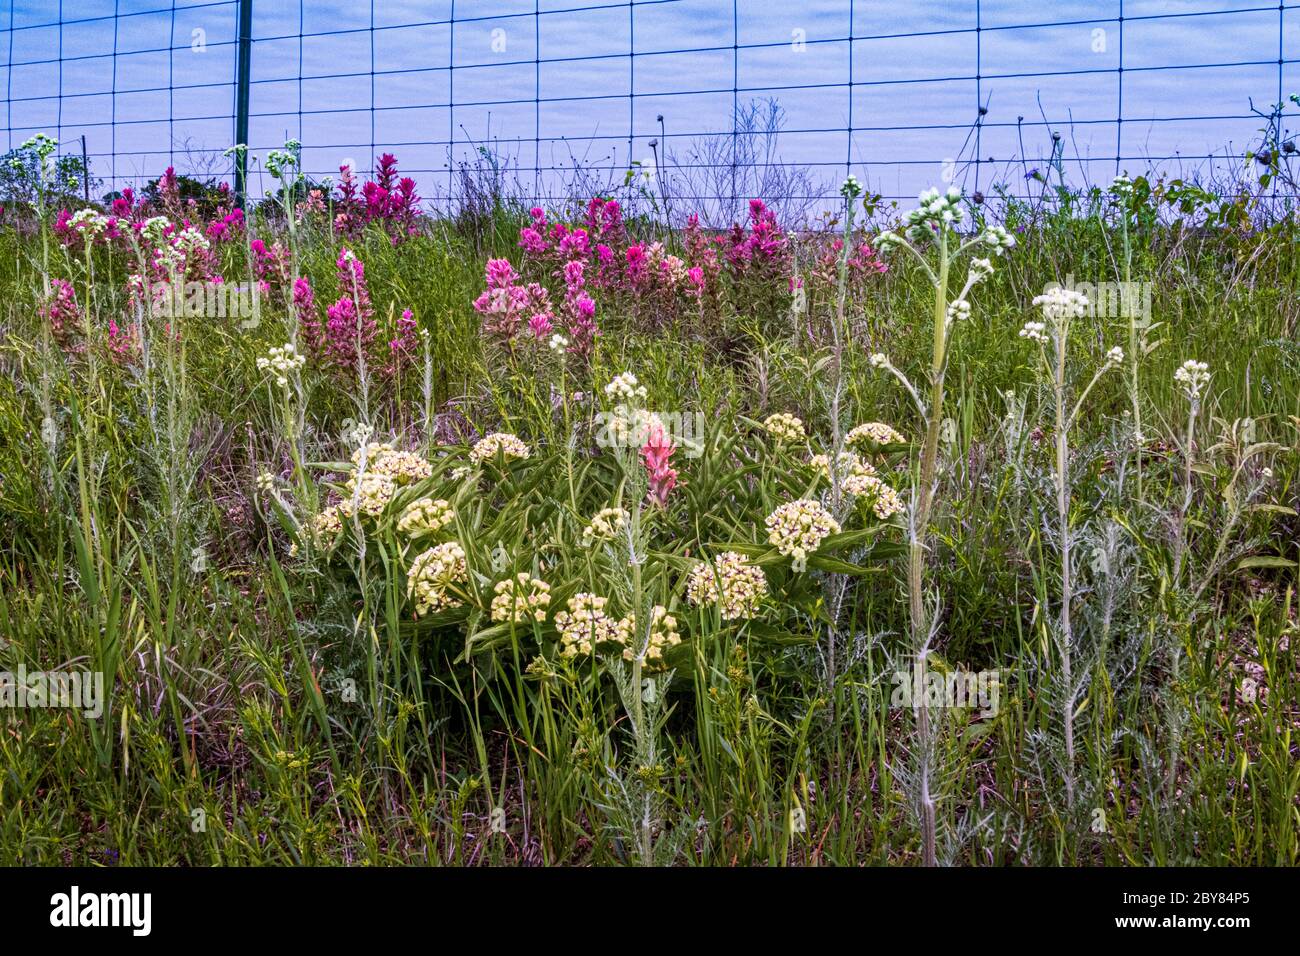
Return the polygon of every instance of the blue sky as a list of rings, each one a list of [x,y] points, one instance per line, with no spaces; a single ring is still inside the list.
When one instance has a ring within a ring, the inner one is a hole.
[[[650,156],[649,140],[664,131],[680,154],[693,136],[729,129],[733,101],[775,96],[787,112],[780,161],[811,165],[830,182],[849,169],[885,195],[910,195],[943,177],[945,160],[975,157],[968,133],[980,102],[989,105],[980,144],[981,187],[993,176],[1018,179],[1050,150],[1050,131],[1062,132],[1073,175],[1106,182],[1119,165],[1137,171],[1150,157],[1170,168],[1197,168],[1206,154],[1244,149],[1262,123],[1248,111],[1278,100],[1280,53],[1283,97],[1300,90],[1300,0],[1287,0],[1283,12],[1261,0],[1123,0],[1122,140],[1115,121],[1120,109],[1121,0],[1022,2],[1018,0],[735,0],[694,0],[456,0],[433,0],[254,0],[251,147],[260,154],[291,136],[303,141],[308,170],[326,176],[348,159],[367,169],[374,151],[392,151],[430,196],[447,180],[448,142],[458,158],[489,137],[532,178],[532,168],[565,167],[573,157],[617,169]],[[70,144],[84,133],[97,173],[122,185],[174,162],[181,170],[214,162],[233,137],[236,6],[232,0],[152,0],[15,0],[0,8],[0,38],[8,147],[43,129]],[[974,170],[960,165],[958,179],[973,187]]]

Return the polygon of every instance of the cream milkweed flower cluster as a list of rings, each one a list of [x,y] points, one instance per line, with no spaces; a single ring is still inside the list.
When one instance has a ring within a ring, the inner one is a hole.
[[[875,475],[854,475],[846,478],[843,483],[845,491],[856,498],[870,500],[872,511],[878,519],[885,521],[904,511],[904,503],[897,491]]]
[[[763,422],[764,430],[779,441],[801,442],[806,440],[806,433],[802,420],[791,414],[782,412],[769,415]]]
[[[766,578],[761,568],[749,563],[743,555],[733,551],[726,551],[717,556],[713,563],[699,562],[689,572],[687,580],[687,598],[690,603],[699,607],[718,606],[722,620],[750,619],[757,615],[761,604],[769,594]]]
[[[522,460],[530,457],[530,451],[527,445],[512,433],[496,432],[487,435],[474,444],[470,452],[471,461],[476,465],[481,465],[484,461],[494,460],[500,452],[507,460],[514,459]]]
[[[894,444],[904,444],[908,441],[903,435],[886,423],[878,422],[868,422],[854,427],[845,437],[845,445],[850,448],[863,447],[869,449],[875,446]]]
[[[526,572],[520,572],[513,577],[497,582],[490,608],[492,622],[518,624],[534,621],[538,623],[544,622],[551,597],[549,584],[539,578],[533,578]]]
[[[424,497],[413,502],[404,509],[397,523],[397,530],[408,537],[413,538],[435,533],[454,521],[454,511],[446,499],[435,499]]]
[[[352,517],[354,510],[370,518],[378,518],[388,506],[397,490],[397,482],[389,475],[377,472],[365,472],[349,478],[345,486],[345,498],[336,506],[343,517]]]
[[[779,506],[765,519],[769,542],[782,554],[794,558],[794,571],[799,572],[806,568],[807,556],[818,549],[826,537],[840,532],[841,527],[828,510],[818,502],[811,499],[798,499]]]
[[[663,605],[655,605],[652,610],[650,627],[645,647],[639,651],[634,647],[635,639],[635,615],[628,615],[618,623],[617,628],[620,642],[624,644],[622,655],[625,660],[632,662],[639,658],[647,669],[656,670],[664,666],[664,653],[669,649],[681,643],[676,620]]]
[[[841,451],[836,458],[836,477],[842,481],[849,477],[875,475],[876,469],[868,462],[852,451]],[[810,467],[821,476],[829,480],[832,478],[830,456],[823,454],[819,454],[812,457],[809,463]]]
[[[1209,366],[1204,362],[1188,359],[1174,373],[1175,384],[1181,386],[1188,399],[1192,401],[1199,400],[1203,390],[1210,380]]]
[[[290,342],[284,345],[272,347],[266,356],[257,357],[256,364],[259,371],[270,371],[277,385],[283,388],[287,388],[289,384],[289,376],[304,367],[306,360],[304,356],[297,352],[294,346]]]
[[[430,477],[432,473],[432,465],[421,457],[411,452],[387,449],[367,463],[367,471],[388,476],[399,486],[409,484]]]
[[[333,537],[342,531],[342,524],[338,507],[332,505],[312,518],[312,529],[318,537]]]
[[[584,529],[582,535],[582,547],[588,548],[598,541],[605,541],[612,540],[622,534],[630,518],[629,514],[625,509],[612,507],[599,510]]]
[[[453,541],[438,545],[423,552],[414,559],[407,575],[407,596],[415,600],[415,613],[418,618],[430,612],[437,612],[460,606],[462,602],[450,591],[454,585],[468,581],[468,571],[465,551],[459,543]]]
[[[588,592],[578,592],[567,601],[567,610],[559,612],[554,619],[560,635],[561,647],[560,654],[564,657],[574,657],[580,654],[589,655],[601,644],[622,643],[619,624],[605,612],[608,599]]]

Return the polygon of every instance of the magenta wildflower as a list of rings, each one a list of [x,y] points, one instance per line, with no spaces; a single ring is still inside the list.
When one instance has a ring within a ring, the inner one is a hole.
[[[410,309],[404,309],[397,323],[397,335],[388,342],[389,354],[389,361],[385,369],[387,374],[394,375],[411,365],[414,361],[418,349],[417,336],[417,324]]]
[[[676,449],[674,444],[661,422],[655,420],[649,428],[645,443],[641,449],[640,454],[647,472],[649,488],[648,499],[661,507],[666,507],[669,495],[677,484],[678,472],[671,466],[670,461]]]
[[[51,292],[45,303],[39,308],[39,314],[50,322],[51,329],[56,339],[62,344],[81,320],[81,311],[77,302],[74,288],[68,281],[56,278],[51,280]]]

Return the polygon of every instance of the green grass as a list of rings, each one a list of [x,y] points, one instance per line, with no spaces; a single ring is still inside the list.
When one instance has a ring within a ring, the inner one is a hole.
[[[777,559],[766,564],[774,597],[761,622],[728,622],[684,602],[684,571],[720,544],[766,546],[763,516],[811,484],[797,451],[777,449],[754,423],[779,410],[798,414],[824,450],[831,435],[833,289],[814,289],[805,315],[791,315],[786,282],[731,289],[704,314],[663,325],[600,303],[601,336],[591,369],[537,366],[486,343],[471,305],[488,255],[518,256],[515,220],[507,216],[485,237],[440,222],[398,247],[376,228],[357,246],[381,318],[409,306],[429,334],[434,424],[424,423],[421,376],[378,386],[364,410],[352,381],[307,367],[306,462],[346,461],[348,422],[367,412],[378,435],[433,454],[429,494],[451,500],[472,575],[460,610],[415,620],[405,590],[412,548],[390,529],[326,553],[292,549],[283,514],[255,489],[264,469],[320,489],[339,467],[294,469],[277,407],[254,360],[285,340],[283,311],[271,304],[254,330],[223,320],[186,321],[178,344],[156,336],[152,369],[68,352],[53,347],[36,309],[43,283],[39,237],[0,231],[0,368],[0,670],[80,668],[105,672],[112,691],[101,719],[70,710],[0,710],[0,862],[31,864],[913,864],[922,857],[913,799],[911,710],[890,705],[909,627],[901,526],[881,526],[801,575]],[[1000,711],[988,720],[966,709],[941,714],[934,740],[943,860],[972,865],[1294,864],[1300,856],[1296,619],[1300,292],[1295,218],[1255,231],[1133,220],[1131,276],[1155,283],[1153,350],[1142,358],[1143,495],[1136,495],[1125,375],[1102,378],[1072,439],[1072,524],[1083,543],[1079,614],[1090,637],[1075,720],[1081,800],[1068,807],[1061,788],[1057,659],[1046,622],[1057,613],[1050,394],[1035,375],[1035,352],[1017,334],[1048,282],[1114,279],[1123,267],[1123,229],[1085,202],[1071,214],[1011,208],[1006,222],[1025,227],[955,334],[929,578],[940,620],[934,667],[1001,671]],[[685,640],[669,657],[674,678],[647,697],[633,669],[555,656],[551,626],[494,627],[483,612],[495,579],[544,566],[556,611],[575,590],[598,590],[627,608],[674,607]],[[929,360],[933,293],[919,269],[899,256],[888,273],[853,289],[844,318],[842,425],[883,420],[919,443],[921,426],[904,392],[867,360],[880,350],[916,380]],[[647,408],[704,413],[707,453],[675,461],[682,477],[666,511],[635,507],[645,490],[639,461],[593,446],[589,405],[559,401],[560,392],[592,392],[628,369],[648,388]],[[1231,450],[1220,443],[1233,421],[1252,418],[1273,477],[1229,531]],[[474,484],[450,478],[471,438],[499,429],[523,436],[534,456]],[[1172,376],[1186,358],[1207,361],[1214,376],[1198,423],[1192,500],[1183,504],[1185,403]],[[641,561],[579,541],[586,519],[615,500],[637,515]],[[93,322],[127,314],[128,256],[98,252]],[[337,242],[312,228],[299,235],[300,268],[332,302]],[[1073,330],[1071,361],[1084,370],[1128,334],[1122,322],[1087,318]],[[1108,584],[1089,564],[1109,525],[1120,585],[1104,628],[1089,617]],[[49,271],[87,289],[83,261],[55,251]],[[1022,399],[1026,426],[1018,441],[1005,422],[1008,391]],[[885,458],[903,490],[916,445]],[[1176,518],[1185,511],[1185,574],[1175,574]],[[239,247],[223,251],[225,276],[248,274]],[[59,430],[54,448],[41,439],[47,415]]]

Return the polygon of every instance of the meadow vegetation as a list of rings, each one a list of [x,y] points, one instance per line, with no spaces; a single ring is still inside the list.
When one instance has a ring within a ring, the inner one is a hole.
[[[0,672],[103,673],[102,713],[38,705],[0,710],[0,859],[11,864],[1293,865],[1300,856],[1296,611],[1300,395],[1300,222],[1269,180],[1222,192],[1149,174],[1092,187],[1043,184],[1038,198],[931,190],[913,207],[882,202],[849,177],[832,212],[814,222],[783,222],[779,196],[753,197],[731,228],[716,228],[638,177],[552,208],[530,207],[466,177],[458,206],[432,214],[388,155],[365,182],[346,169],[334,184],[307,181],[294,142],[268,157],[269,197],[241,211],[225,188],[182,191],[170,169],[142,196],[125,191],[86,208],[55,175],[53,142],[38,137],[18,152],[26,193],[4,209],[0,247]]]

